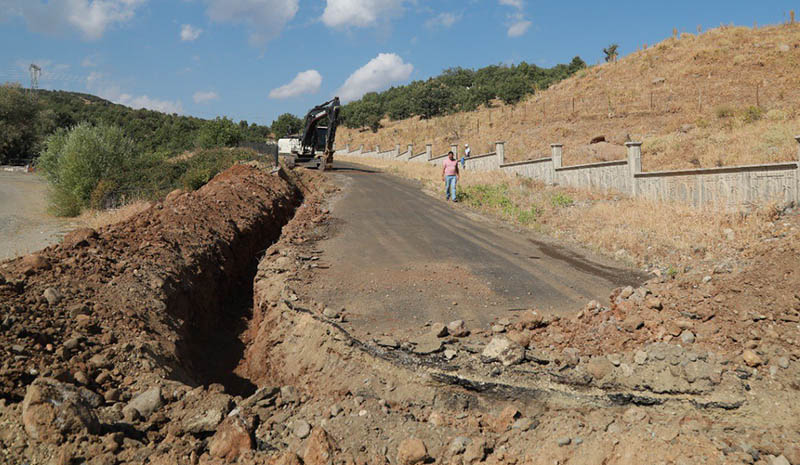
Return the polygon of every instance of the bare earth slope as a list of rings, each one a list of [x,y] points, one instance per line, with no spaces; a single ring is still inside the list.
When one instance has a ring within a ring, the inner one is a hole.
[[[549,156],[550,143],[564,143],[564,165],[570,165],[624,158],[624,142],[629,139],[644,141],[643,169],[652,170],[739,165],[794,160],[798,151],[793,137],[798,131],[798,103],[800,99],[800,23],[756,28],[724,26],[698,34],[685,33],[632,53],[616,62],[591,67],[514,106],[498,105],[492,108],[421,121],[417,118],[393,122],[384,120],[384,128],[375,133],[342,129],[336,141],[340,144],[364,145],[368,150],[378,144],[385,150],[414,143],[416,153],[424,151],[424,143],[433,143],[434,154],[446,153],[450,144],[472,144],[474,154],[492,152],[495,140],[507,141],[506,161],[514,161]],[[604,136],[607,143],[589,144],[596,136]]]

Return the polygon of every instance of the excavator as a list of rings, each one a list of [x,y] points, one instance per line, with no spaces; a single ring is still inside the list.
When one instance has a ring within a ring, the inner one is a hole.
[[[339,118],[340,102],[338,96],[330,100],[314,107],[305,116],[302,133],[278,140],[279,153],[290,157],[295,164],[301,164],[307,166],[315,166],[320,170],[331,169],[333,161],[335,136]],[[319,126],[320,122],[327,117],[328,126]]]

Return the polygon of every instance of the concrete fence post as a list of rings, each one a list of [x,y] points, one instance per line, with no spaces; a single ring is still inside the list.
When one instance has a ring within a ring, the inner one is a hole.
[[[551,156],[552,164],[551,162],[552,169],[551,174],[551,184],[559,184],[557,176],[558,175],[556,170],[561,168],[563,163],[563,144],[559,143],[551,144]]]
[[[505,142],[503,141],[497,141],[496,143],[496,147],[495,151],[499,159],[499,165],[502,165],[501,166],[505,164],[505,151],[504,146]]]
[[[563,159],[563,144],[555,143],[556,144],[551,144],[551,148],[552,158],[554,169],[561,168]]]
[[[364,144],[361,144],[359,147],[358,151],[358,155],[362,155],[363,154]]]
[[[350,152],[350,145],[349,143],[345,145],[346,152],[349,154]]]
[[[451,144],[450,149],[454,154],[456,159],[458,159],[458,144]]]
[[[413,155],[413,144],[408,144],[408,149],[407,154],[408,152],[408,158],[410,159]]]
[[[800,135],[796,135],[795,139],[798,143],[797,169],[795,175],[796,181],[795,196],[794,200],[796,204],[800,202]]]
[[[426,143],[426,158],[429,162],[432,158],[432,144],[428,143],[427,145]]]
[[[400,151],[400,144],[395,144],[394,155],[396,157],[400,154],[399,149]]]
[[[374,149],[376,156],[380,153],[380,146],[378,145],[376,145]]]
[[[626,142],[625,144],[627,148],[627,158],[631,182],[631,196],[636,197],[638,193],[637,187],[637,183],[635,175],[642,172],[641,150],[642,142]]]

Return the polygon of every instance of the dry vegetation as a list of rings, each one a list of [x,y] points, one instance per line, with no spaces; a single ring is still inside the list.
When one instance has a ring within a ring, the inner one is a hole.
[[[102,210],[86,210],[80,215],[76,219],[78,223],[93,229],[98,229],[105,226],[122,222],[144,211],[150,207],[153,203],[143,200],[137,200],[118,208]]]
[[[645,46],[617,62],[593,66],[514,106],[498,104],[472,112],[425,120],[383,121],[384,128],[375,133],[340,128],[339,144],[364,144],[367,149],[380,144],[384,150],[398,144],[415,143],[415,152],[421,152],[425,143],[433,143],[434,154],[445,153],[451,143],[472,144],[474,154],[492,151],[494,141],[507,141],[506,160],[513,161],[549,156],[549,144],[557,142],[565,144],[564,165],[570,165],[624,158],[624,143],[628,138],[644,141],[643,169],[652,170],[741,165],[795,160],[798,147],[792,136],[800,131],[800,23],[756,28],[724,26],[697,34],[686,33],[667,39],[652,47]],[[608,144],[589,144],[591,138],[604,135]]]
[[[770,205],[749,213],[732,213],[703,211],[672,203],[656,204],[647,200],[625,198],[619,195],[546,185],[533,180],[517,177],[505,177],[499,181],[497,173],[467,172],[462,174],[459,190],[462,203],[522,227],[530,228],[558,238],[567,239],[646,268],[666,270],[727,259],[749,244],[753,244],[764,238],[778,214],[775,206]],[[426,190],[438,193],[443,189],[441,181],[441,168],[432,165],[368,158],[339,156],[338,159],[366,164],[403,177],[420,181]]]

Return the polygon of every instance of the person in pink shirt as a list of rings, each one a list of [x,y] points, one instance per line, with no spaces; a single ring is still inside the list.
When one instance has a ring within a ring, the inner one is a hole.
[[[448,158],[444,160],[443,164],[442,179],[445,183],[446,200],[456,201],[456,185],[459,178],[459,174],[458,161],[455,157],[454,153],[451,150],[448,154]]]

